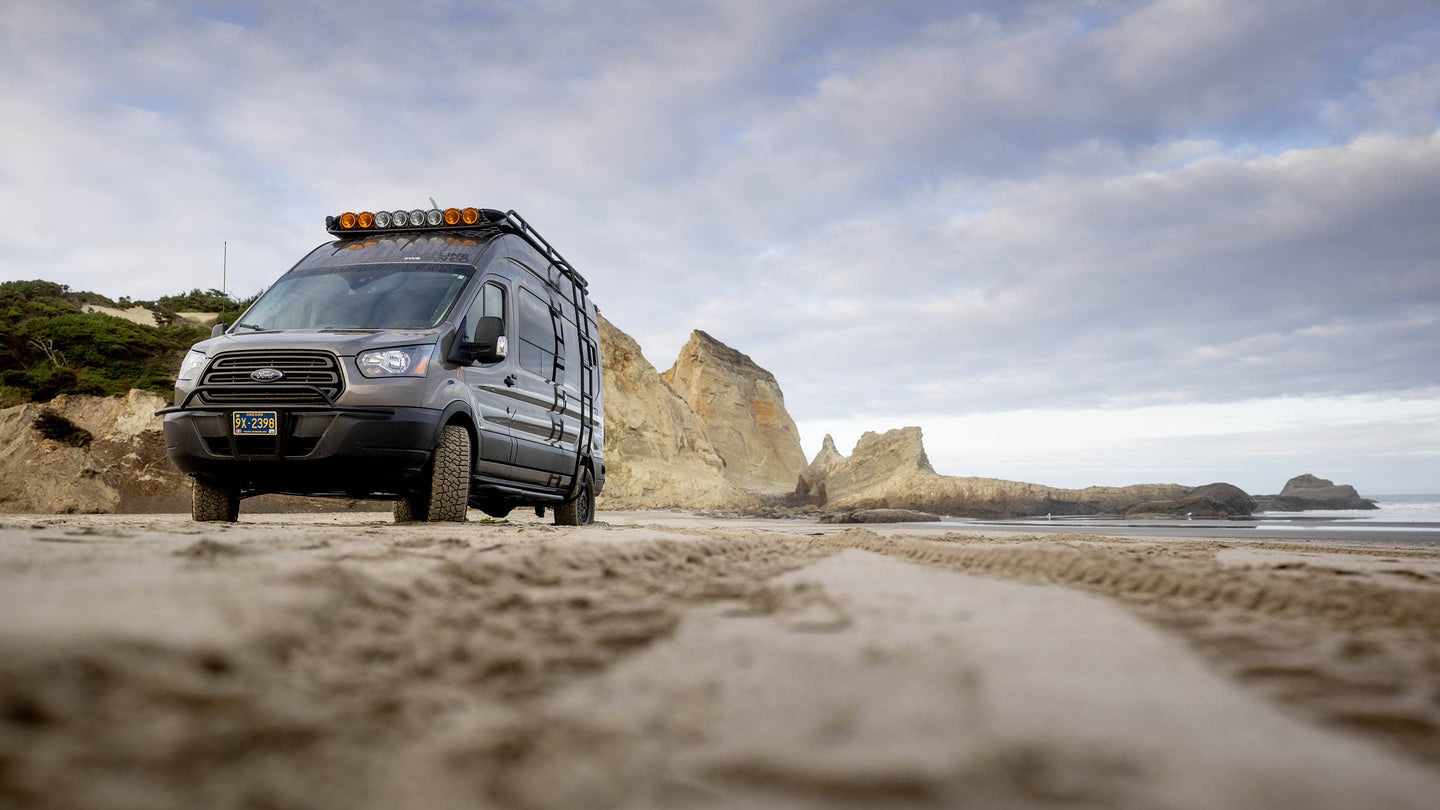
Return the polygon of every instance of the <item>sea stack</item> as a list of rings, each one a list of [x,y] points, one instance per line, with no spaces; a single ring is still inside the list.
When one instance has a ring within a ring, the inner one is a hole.
[[[598,319],[603,358],[605,409],[605,459],[608,480],[598,502],[601,508],[615,509],[671,507],[694,508],[734,507],[748,504],[751,499],[726,478],[725,465],[691,408],[665,384],[631,337],[602,317]]]
[[[1372,510],[1378,508],[1374,501],[1361,497],[1352,485],[1336,485],[1331,480],[1319,478],[1311,474],[1303,474],[1290,479],[1278,495],[1256,496],[1260,511],[1352,510]]]
[[[753,493],[777,495],[791,492],[806,464],[796,425],[785,409],[783,394],[773,374],[754,363],[751,358],[699,330],[693,332],[673,366],[659,376],[687,403],[704,428],[706,438],[723,460],[725,477],[737,487]]]

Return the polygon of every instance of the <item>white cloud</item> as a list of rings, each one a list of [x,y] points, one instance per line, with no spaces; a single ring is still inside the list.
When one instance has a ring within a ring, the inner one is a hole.
[[[600,306],[665,368],[692,327],[708,330],[776,372],[803,427],[858,414],[914,413],[938,421],[977,413],[1405,392],[1439,385],[1440,299],[1440,148],[1432,78],[1440,17],[1424,3],[1181,1],[1110,3],[1048,1],[1022,4],[755,2],[668,5],[353,3],[346,6],[22,3],[0,18],[0,102],[0,279],[44,277],[115,296],[145,297],[218,284],[221,241],[230,242],[231,288],[245,294],[269,282],[323,238],[322,217],[350,208],[472,202],[520,209],[590,277]]]

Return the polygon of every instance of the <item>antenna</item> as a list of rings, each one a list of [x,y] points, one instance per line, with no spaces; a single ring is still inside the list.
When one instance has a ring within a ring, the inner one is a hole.
[[[435,200],[433,196],[428,198],[432,206],[432,209],[437,209],[438,211],[439,207]]]
[[[228,296],[227,289],[228,265],[228,241],[222,243],[222,295]]]

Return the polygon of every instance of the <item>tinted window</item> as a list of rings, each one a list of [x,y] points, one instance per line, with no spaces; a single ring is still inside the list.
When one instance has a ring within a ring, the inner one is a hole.
[[[497,317],[504,321],[506,317],[504,302],[505,290],[500,286],[493,283],[486,283],[477,294],[467,316],[467,322],[466,326],[468,333],[467,339],[473,342],[476,327],[480,318],[485,317]],[[502,335],[506,329],[502,326]]]
[[[518,296],[519,312],[519,357],[521,367],[548,379],[553,379],[556,340],[554,324],[548,305],[540,298],[524,288],[520,288]]]

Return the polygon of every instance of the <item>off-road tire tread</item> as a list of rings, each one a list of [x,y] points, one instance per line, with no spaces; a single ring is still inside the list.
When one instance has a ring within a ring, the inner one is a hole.
[[[581,486],[578,496],[569,502],[562,503],[554,507],[554,525],[561,526],[581,526],[581,501],[587,499],[591,500],[589,522],[593,522],[594,509],[593,502],[593,480],[589,469],[584,469],[582,473]]]
[[[404,523],[425,520],[426,516],[424,507],[429,501],[422,501],[417,495],[407,495],[396,501],[393,506],[393,515],[395,523]]]
[[[467,512],[471,467],[471,444],[469,432],[461,425],[452,424],[444,427],[435,448],[426,514],[425,519],[431,522],[464,522]]]
[[[238,492],[192,476],[192,520],[199,522],[234,522],[238,519],[239,501]]]

